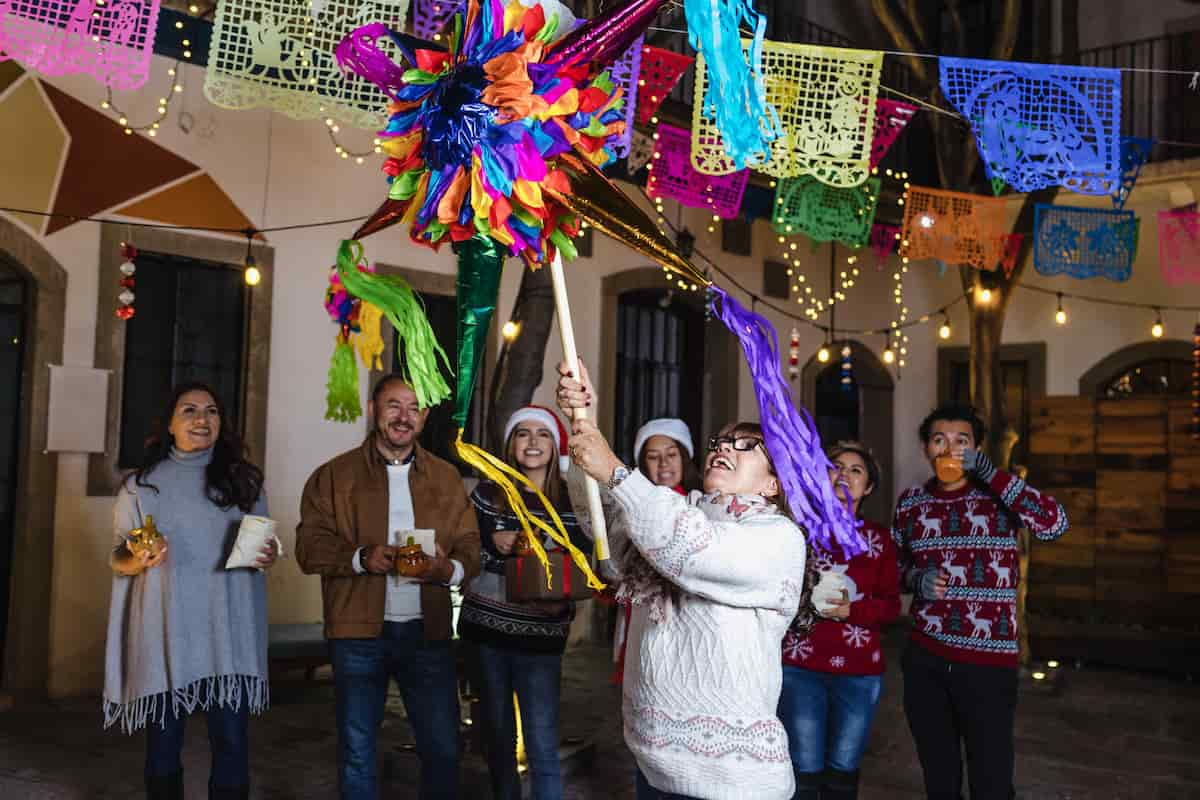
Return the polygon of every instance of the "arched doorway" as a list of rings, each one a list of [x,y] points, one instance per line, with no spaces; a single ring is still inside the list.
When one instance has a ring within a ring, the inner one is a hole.
[[[871,449],[881,466],[882,484],[863,504],[863,515],[885,524],[889,523],[895,495],[894,482],[894,418],[893,407],[894,377],[870,348],[856,341],[848,340],[833,347],[830,361],[822,364],[814,355],[801,372],[800,401],[812,414],[823,443],[827,447],[841,439],[859,439]],[[844,346],[850,349],[848,373],[844,370],[841,353]]]
[[[1184,395],[1190,390],[1193,365],[1192,344],[1181,340],[1158,340],[1129,345],[1100,360],[1079,378],[1080,395],[1113,400],[1142,395]]]
[[[0,664],[8,625],[10,579],[12,570],[13,541],[16,528],[16,508],[21,426],[20,422],[23,355],[26,344],[26,323],[29,290],[25,276],[7,263],[0,261]]]
[[[736,417],[738,409],[738,382],[728,377],[736,374],[741,353],[739,344],[719,320],[704,318],[704,292],[675,290],[664,284],[662,269],[640,268],[607,276],[602,280],[600,390],[600,424],[620,457],[630,457],[635,430],[648,419],[660,416],[678,416],[688,423],[697,446],[722,425]]]
[[[3,670],[0,685],[7,693],[38,694],[45,692],[50,636],[50,602],[54,532],[54,512],[57,493],[57,456],[44,451],[47,429],[49,378],[48,364],[62,363],[67,273],[34,238],[10,219],[0,218],[0,278],[7,282],[9,299],[14,298],[20,285],[19,368],[16,374],[20,393],[18,405],[6,407],[7,416],[0,416],[0,424],[9,426],[6,434],[15,449],[10,532],[4,544],[9,563],[21,566],[9,571],[3,651]],[[0,382],[7,388],[7,372]]]

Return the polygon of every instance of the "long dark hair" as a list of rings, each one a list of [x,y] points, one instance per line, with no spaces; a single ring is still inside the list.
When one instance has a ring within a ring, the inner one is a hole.
[[[143,465],[134,472],[136,485],[159,491],[148,479],[155,467],[168,457],[174,441],[168,429],[180,398],[190,391],[202,391],[209,394],[217,407],[220,420],[220,433],[212,449],[212,458],[205,471],[206,496],[215,504],[225,510],[235,507],[249,514],[262,491],[264,476],[260,468],[246,460],[246,448],[230,422],[226,420],[225,407],[220,397],[209,385],[202,382],[188,382],[174,387],[161,416],[155,421],[145,445]]]
[[[702,489],[702,481],[699,470],[683,444],[677,440],[668,436],[677,448],[681,458],[682,465],[680,487],[686,492]],[[637,465],[640,472],[644,475],[649,475],[645,443],[637,456]]]

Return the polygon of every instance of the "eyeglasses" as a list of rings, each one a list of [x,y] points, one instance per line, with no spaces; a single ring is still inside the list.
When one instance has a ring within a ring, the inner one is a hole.
[[[729,444],[734,450],[744,452],[752,451],[757,447],[763,444],[763,440],[757,437],[749,436],[740,436],[736,437],[726,436],[721,437],[713,436],[708,439],[707,447],[710,452],[718,450],[722,444]]]

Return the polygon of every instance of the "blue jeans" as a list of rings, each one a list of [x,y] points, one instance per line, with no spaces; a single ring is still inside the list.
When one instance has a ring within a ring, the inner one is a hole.
[[[867,741],[872,720],[881,695],[882,675],[841,675],[818,672],[784,664],[782,690],[777,715],[787,731],[791,759],[796,773],[820,773],[827,768],[849,773],[857,770]]]
[[[685,795],[664,792],[657,789],[650,785],[643,772],[638,767],[636,777],[636,787],[635,800],[697,800]]]
[[[422,620],[400,623],[386,622],[378,639],[334,639],[329,641],[335,682],[338,737],[339,791],[343,800],[374,800],[377,796],[377,732],[383,717],[389,679],[394,679],[400,688],[421,765],[421,799],[444,798],[451,800],[457,796],[459,757],[459,715],[456,668],[450,642],[425,642]]]
[[[211,754],[210,793],[215,789],[241,789],[249,786],[248,708],[243,701],[237,710],[215,704],[206,712]],[[167,777],[183,770],[181,758],[187,715],[178,716],[168,711],[163,726],[152,720],[146,725],[146,745],[145,778],[150,779]]]
[[[559,758],[559,715],[562,657],[558,654],[530,653],[479,644],[478,648],[482,675],[482,707],[485,713],[489,771],[494,800],[520,800],[521,795],[516,756],[516,728],[513,695],[515,690],[520,708],[523,738],[531,777],[533,800],[559,800],[562,796],[561,768]]]

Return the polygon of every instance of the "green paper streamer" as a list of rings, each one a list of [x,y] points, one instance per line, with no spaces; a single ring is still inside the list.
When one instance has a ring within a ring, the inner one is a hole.
[[[453,419],[460,431],[465,428],[480,363],[484,354],[487,332],[496,307],[502,269],[506,253],[503,245],[488,236],[477,235],[468,240],[456,243],[454,249],[458,258],[457,289],[458,337],[458,378]]]
[[[994,176],[989,179],[994,196],[1000,196],[1002,193],[1006,185],[1005,178],[1002,176]]]
[[[327,382],[327,407],[325,419],[342,422],[354,422],[362,413],[359,397],[358,373],[355,353],[353,347],[339,335],[331,361]]]
[[[451,369],[447,355],[438,343],[419,299],[407,282],[397,276],[383,275],[361,271],[356,267],[363,257],[363,244],[354,240],[345,240],[339,247],[337,265],[340,281],[349,294],[378,307],[391,322],[404,349],[405,357],[404,378],[412,387],[422,409],[435,406],[449,397],[451,392],[438,367],[438,356],[447,370]]]

